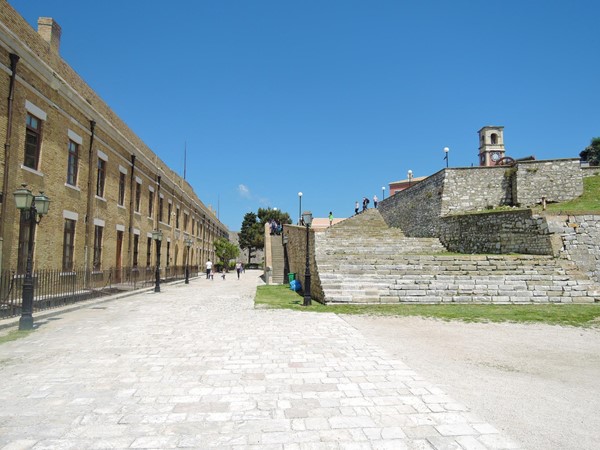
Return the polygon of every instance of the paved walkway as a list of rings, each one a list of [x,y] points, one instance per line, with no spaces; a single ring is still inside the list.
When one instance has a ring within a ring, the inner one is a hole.
[[[259,280],[257,272],[247,271],[239,282],[232,273],[226,280],[196,278],[188,284],[163,285],[161,293],[148,292],[101,303],[46,319],[37,318],[38,330],[22,339],[0,345],[0,449],[103,449],[232,448],[313,449],[328,448],[451,449],[518,448],[517,444],[458,404],[411,369],[368,341],[337,315],[274,310],[253,309],[253,297]]]

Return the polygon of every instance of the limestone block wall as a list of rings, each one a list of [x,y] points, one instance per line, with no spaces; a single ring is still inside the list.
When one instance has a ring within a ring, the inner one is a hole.
[[[288,237],[285,252],[290,273],[296,273],[296,279],[300,280],[303,289],[305,285],[306,253],[306,228],[293,225],[285,224],[283,227],[283,235]],[[324,295],[315,260],[315,230],[309,229],[309,261],[311,276],[311,299],[323,302]]]
[[[514,211],[454,215],[443,217],[441,221],[440,234],[440,241],[451,251],[463,253],[480,253],[503,254],[511,253],[545,255],[553,255],[553,249],[548,227],[544,217],[533,215],[531,210],[518,210]]]
[[[569,215],[565,216],[548,216],[549,230],[559,236],[562,241],[562,247],[561,252],[562,256],[575,262],[579,269],[585,273],[594,280],[600,283],[600,215],[582,215],[572,216]]]
[[[444,182],[448,170],[438,172],[418,183],[385,199],[378,204],[378,208],[383,218],[390,227],[400,227],[407,236],[420,237],[433,237],[437,235],[442,207],[442,198],[444,191]]]
[[[579,159],[561,159],[559,160],[531,161],[520,162],[513,168],[515,180],[513,187],[513,196],[515,204],[522,206],[530,206],[543,203],[541,198],[545,197],[547,202],[558,202],[571,200],[583,194],[583,176]]]

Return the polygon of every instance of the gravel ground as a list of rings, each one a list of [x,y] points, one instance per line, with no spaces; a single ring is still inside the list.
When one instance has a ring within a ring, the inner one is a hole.
[[[469,406],[472,411],[529,449],[600,449],[600,328],[591,329],[531,324],[491,324],[451,322],[413,317],[399,318],[348,315],[342,317],[371,340],[417,371],[429,381],[438,385],[456,400]]]

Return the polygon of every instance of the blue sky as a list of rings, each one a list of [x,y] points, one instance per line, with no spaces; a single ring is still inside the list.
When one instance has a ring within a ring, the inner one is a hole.
[[[218,208],[219,218],[232,230],[239,230],[244,214],[266,206],[287,211],[295,219],[299,210],[298,191],[303,192],[302,207],[318,217],[352,215],[355,200],[380,194],[389,182],[406,178],[409,168],[417,176],[429,175],[445,167],[443,148],[450,147],[450,167],[478,165],[478,130],[485,125],[503,125],[507,155],[515,157],[535,155],[537,159],[576,157],[600,131],[600,34],[597,30],[600,4],[597,0],[416,1],[292,0],[171,0],[105,0],[91,3],[79,0],[8,0],[11,5],[35,28],[39,16],[53,17],[62,26],[61,55],[155,153],[183,176],[184,146],[187,146],[187,179],[205,204]]]

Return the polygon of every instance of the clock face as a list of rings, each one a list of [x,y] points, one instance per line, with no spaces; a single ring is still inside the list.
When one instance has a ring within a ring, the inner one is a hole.
[[[500,159],[500,153],[496,152],[492,152],[491,155],[491,157],[492,161],[496,162],[497,161]]]

